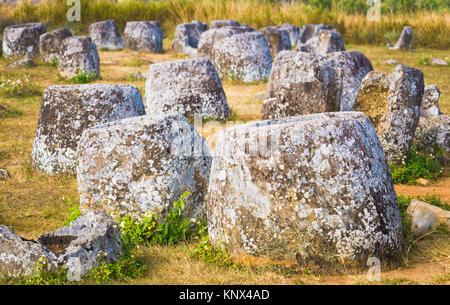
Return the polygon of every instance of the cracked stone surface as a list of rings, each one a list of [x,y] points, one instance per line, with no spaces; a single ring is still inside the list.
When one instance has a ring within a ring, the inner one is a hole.
[[[109,50],[122,50],[124,47],[124,42],[121,36],[118,28],[114,20],[107,20],[105,21],[98,22],[90,25],[89,30],[89,34],[93,42],[96,44],[97,48]]]
[[[365,268],[368,257],[374,256],[379,258],[385,263],[393,262],[401,252],[402,242],[402,224],[393,182],[384,152],[369,117],[359,112],[341,112],[307,115],[287,118],[276,121],[265,121],[224,129],[219,135],[216,143],[208,193],[208,228],[211,241],[215,246],[225,245],[226,249],[235,257],[248,255],[277,260],[284,259],[295,259],[302,265],[334,268],[344,263],[347,267],[358,266]]]
[[[59,73],[63,78],[70,79],[74,77],[78,74],[94,73],[98,76],[100,76],[100,59],[96,45],[92,41],[90,37],[84,36],[77,36],[73,37],[69,37],[63,40],[61,46],[59,57]]]
[[[165,216],[186,190],[192,194],[187,200],[183,216],[206,220],[206,196],[212,158],[209,146],[183,115],[146,115],[96,126],[85,131],[79,143],[77,154],[77,173],[81,211],[100,209],[120,215],[129,215],[140,219],[147,213],[151,212]]]
[[[269,77],[272,65],[272,58],[269,45],[265,35],[259,32],[253,31],[240,34],[236,34],[220,40],[214,43],[212,47],[212,61],[222,79],[223,78],[232,78],[247,82],[263,81]]]
[[[63,173],[75,173],[75,161],[77,144],[84,130],[95,125],[121,119],[145,114],[141,93],[136,87],[129,85],[117,85],[89,84],[87,85],[60,85],[50,86],[44,91],[42,101],[34,143],[31,155],[31,161],[33,168],[48,174]]]
[[[46,30],[42,23],[27,23],[23,24],[9,26],[4,29],[2,47],[3,45],[3,52],[4,56],[8,58],[15,57],[22,57],[26,56],[33,57],[39,57],[39,37],[46,32]]]
[[[394,69],[392,74],[388,74],[375,72],[371,72],[362,80],[354,106],[352,110],[364,112],[371,118],[384,149],[389,163],[396,165],[400,165],[406,161],[411,145],[413,141],[416,128],[419,120],[420,108],[424,92],[424,76],[422,72],[414,68],[402,65],[397,65]]]
[[[292,47],[297,45],[297,41],[300,34],[300,28],[296,26],[289,24],[284,24],[280,27],[283,29],[288,31],[290,37],[291,45]]]
[[[296,46],[297,45],[298,46],[305,43],[310,39],[318,35],[319,31],[322,30],[332,30],[336,31],[331,25],[315,24],[309,24],[305,25],[300,29],[298,38]]]
[[[127,22],[124,32],[124,37],[125,45],[128,49],[140,51],[147,51],[157,53],[163,53],[163,33],[159,21],[137,21],[135,22]]]
[[[315,113],[339,111],[341,102],[340,102],[342,87],[342,70],[341,66],[337,61],[318,54],[293,51],[283,51],[277,57],[274,62],[267,87],[266,99],[263,103],[261,110],[261,116],[262,120],[271,119]]]
[[[39,48],[40,54],[43,59],[44,63],[51,63],[56,60],[59,60],[59,56],[61,48],[62,42],[65,38],[72,37],[72,34],[69,29],[65,28],[61,28],[53,31],[48,32],[40,36],[39,43]]]
[[[209,59],[193,59],[191,60],[182,60],[158,63],[151,65],[149,71],[149,75],[147,79],[146,88],[145,107],[148,114],[175,114],[179,113],[185,115],[188,119],[193,119],[196,114],[206,118],[223,120],[230,116],[230,111],[220,78],[215,68]]]
[[[423,150],[428,150],[435,145],[437,145],[444,149],[446,152],[450,153],[450,116],[446,115],[439,115],[441,116],[429,117],[420,117],[415,134],[414,138],[414,142]]]

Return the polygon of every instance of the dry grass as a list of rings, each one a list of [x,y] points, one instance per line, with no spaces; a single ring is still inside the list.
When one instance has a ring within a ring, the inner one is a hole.
[[[114,19],[122,31],[127,21],[136,20],[159,20],[165,32],[169,37],[173,35],[176,25],[183,22],[189,22],[194,19],[206,22],[217,19],[234,19],[257,28],[285,23],[289,23],[299,26],[306,24],[317,23],[331,24],[339,29],[347,42],[362,44],[386,44],[389,40],[398,38],[404,25],[410,24],[414,31],[414,44],[418,46],[426,46],[432,48],[448,49],[450,45],[450,14],[447,10],[440,13],[420,12],[394,15],[383,13],[380,21],[370,22],[364,14],[355,14],[349,15],[334,9],[330,11],[306,5],[299,2],[287,3],[283,5],[279,2],[264,0],[229,0],[223,1],[191,0],[149,1],[121,1],[117,5],[110,0],[81,0],[82,23],[66,23],[66,16],[67,7],[64,0],[45,1],[35,6],[26,5],[13,9],[5,5],[0,5],[0,31],[8,25],[39,20],[45,23],[50,30],[64,24],[77,34],[88,31],[88,24],[107,19]]]
[[[75,176],[44,176],[31,170],[29,162],[40,106],[40,96],[28,98],[5,98],[0,96],[0,105],[10,109],[18,110],[21,114],[10,118],[0,118],[0,168],[5,168],[12,174],[12,179],[0,182],[0,223],[10,226],[18,233],[28,238],[35,238],[41,234],[63,226],[69,214],[69,207],[62,197],[71,197],[78,201],[77,185]],[[148,273],[144,278],[133,280],[131,284],[368,284],[364,275],[348,275],[336,277],[305,275],[297,270],[287,270],[272,266],[264,266],[256,269],[230,270],[196,261],[189,258],[195,244],[183,244],[173,247],[152,246],[142,248],[138,255],[149,267]],[[407,269],[383,273],[383,280],[387,283],[405,284],[414,283],[449,283],[449,239],[435,236],[419,242],[418,250],[413,250],[408,261],[412,267]],[[442,58],[449,55],[445,51],[422,49],[410,52],[390,51],[383,47],[349,45],[347,49],[360,50],[368,56],[377,71],[391,72],[393,67],[384,65],[383,60],[390,58],[400,60],[406,64],[417,67],[425,72],[425,83],[430,84],[435,83],[442,89],[441,107],[446,114],[450,112],[449,68],[436,66],[418,66],[417,62],[421,54]],[[126,83],[136,85],[144,95],[145,80],[131,82],[126,79],[126,75],[132,72],[146,73],[151,63],[179,59],[169,52],[162,54],[152,54],[125,50],[118,52],[100,52],[102,64],[102,79],[99,83]],[[265,90],[265,83],[246,85],[225,81],[224,86],[230,106],[236,114],[237,119],[243,122],[258,120],[261,102],[253,99],[255,94]],[[28,75],[31,81],[42,90],[52,84],[66,84],[57,78],[57,68],[43,65],[38,61],[38,67],[6,69],[9,61],[1,60],[0,65],[0,79],[19,79]],[[202,131],[204,136],[212,136],[209,140],[213,145],[214,137],[218,130],[211,126]],[[125,65],[128,60],[135,57],[144,63],[138,67],[130,67]],[[423,192],[434,193],[432,185],[423,188]],[[167,51],[171,44],[169,40],[165,40],[164,44]]]

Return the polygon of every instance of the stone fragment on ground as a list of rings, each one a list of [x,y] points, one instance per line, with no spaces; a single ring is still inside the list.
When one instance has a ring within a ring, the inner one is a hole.
[[[413,199],[407,209],[407,213],[410,217],[411,223],[411,228],[414,234],[418,235],[422,235],[430,232],[437,229],[438,227],[442,225],[450,229],[450,212],[429,204],[425,202]]]

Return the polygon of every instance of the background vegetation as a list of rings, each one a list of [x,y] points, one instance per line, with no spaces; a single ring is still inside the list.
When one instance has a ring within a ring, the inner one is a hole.
[[[344,37],[346,43],[361,44],[382,44],[395,41],[399,36],[404,25],[412,25],[414,33],[413,46],[446,49],[450,48],[450,2],[446,0],[384,0],[381,7],[381,20],[372,22],[367,19],[366,14],[368,8],[366,0],[310,0],[296,1],[252,0],[169,0],[163,1],[151,0],[147,2],[135,0],[124,0],[116,3],[112,0],[81,0],[81,22],[68,23],[66,17],[67,8],[65,0],[49,0],[35,5],[30,0],[26,0],[16,8],[0,3],[0,32],[8,25],[26,22],[43,21],[49,30],[63,25],[68,27],[77,34],[86,33],[90,23],[108,19],[114,19],[122,31],[127,21],[140,20],[159,20],[167,36],[172,36],[177,24],[195,19],[207,22],[216,19],[234,19],[257,28],[285,23],[289,23],[299,26],[312,23],[321,23],[330,24],[337,28]]]

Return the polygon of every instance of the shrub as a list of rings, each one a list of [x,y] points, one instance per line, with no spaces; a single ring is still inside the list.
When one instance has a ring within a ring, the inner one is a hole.
[[[404,166],[399,167],[395,166],[391,166],[391,173],[395,184],[415,184],[417,179],[421,178],[430,179],[435,179],[441,176],[443,172],[442,167],[438,160],[439,152],[435,153],[436,154],[431,153],[427,155],[423,153],[419,152],[416,145],[412,145],[409,154],[408,158]]]
[[[81,214],[78,202],[74,202],[74,201],[72,197],[63,197],[62,200],[65,203],[69,206],[69,215],[66,221],[65,225],[68,226],[81,215]]]
[[[85,84],[90,83],[94,81],[99,78],[96,73],[97,72],[91,72],[87,73],[80,73],[78,74],[69,81],[71,82],[79,84]]]
[[[191,255],[191,258],[198,259],[208,263],[216,264],[216,265],[227,268],[234,268],[238,266],[232,262],[231,255],[227,253],[224,246],[213,247],[210,241],[209,235],[205,235],[202,239],[198,245],[194,249]]]

